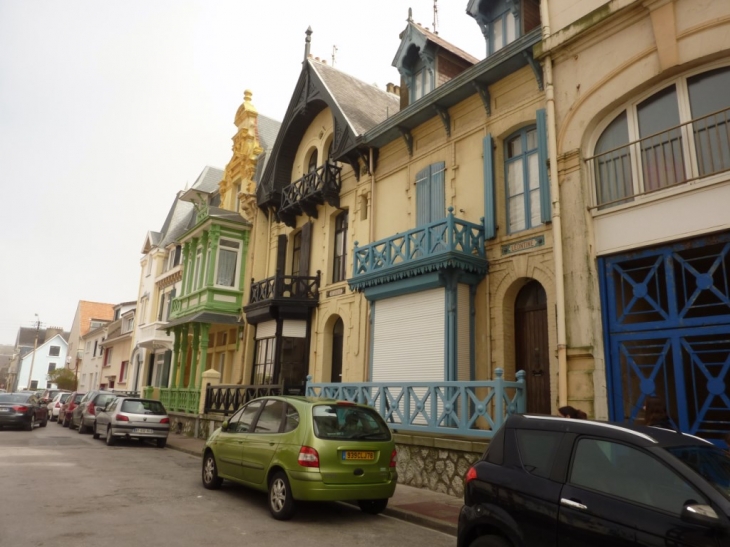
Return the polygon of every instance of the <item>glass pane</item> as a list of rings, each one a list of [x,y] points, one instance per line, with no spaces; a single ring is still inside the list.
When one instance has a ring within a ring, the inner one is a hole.
[[[645,505],[672,513],[678,516],[686,503],[690,500],[702,503],[703,499],[693,488],[671,470],[649,455],[637,449],[616,443],[591,439],[584,439],[579,441],[575,454],[571,471],[570,482],[576,485],[601,492],[624,499],[628,501]]]
[[[389,440],[391,436],[390,430],[378,413],[373,409],[349,405],[328,404],[324,405],[317,405],[312,408],[315,435],[320,438],[343,438],[353,441],[366,441]]]
[[[254,433],[274,433],[278,432],[281,424],[284,405],[287,405],[283,401],[275,400],[269,400],[260,415],[255,426]]]
[[[522,153],[522,141],[521,137],[517,137],[508,142],[508,158],[512,158],[517,156]]]
[[[512,232],[521,230],[525,228],[525,219],[524,196],[521,195],[509,200],[509,231]]]
[[[219,249],[218,264],[218,270],[216,282],[217,285],[226,286],[235,286],[235,278],[237,257],[238,255],[235,251],[231,251],[224,249]]]
[[[523,162],[519,160],[518,161],[514,161],[507,164],[508,176],[508,195],[511,197],[520,194],[524,192],[523,167]]]
[[[283,432],[287,432],[292,431],[297,428],[300,422],[300,416],[297,411],[293,406],[287,404],[286,412],[285,421]]]
[[[546,478],[549,477],[555,455],[559,444],[563,437],[563,433],[543,431],[523,430],[517,429],[516,434],[520,458],[524,467],[529,473]]]
[[[670,86],[652,96],[638,105],[637,109],[641,141],[642,167],[644,178],[644,191],[649,192],[677,184],[686,180],[680,130],[676,127],[679,123],[679,113],[675,86]]]
[[[537,153],[533,153],[528,156],[528,170],[529,188],[532,190],[539,188],[539,182],[538,157]]]
[[[631,166],[630,150],[627,145],[629,141],[628,132],[627,113],[624,111],[608,125],[599,138],[595,148],[596,157],[594,162],[597,202],[599,206],[605,204],[615,205],[629,201],[633,193],[633,184]]]
[[[244,409],[240,419],[237,423],[235,427],[235,433],[241,433],[248,432],[251,424],[257,413],[262,404],[262,401],[255,401],[248,404]]]
[[[537,150],[537,133],[536,128],[532,130],[528,131],[526,135],[527,139],[527,151]]]
[[[491,38],[492,44],[492,52],[496,52],[504,46],[503,28],[504,22],[504,17],[499,17],[492,22],[491,28],[492,34]]]
[[[530,191],[530,227],[534,227],[541,224],[540,196],[539,190]]]
[[[696,120],[693,127],[700,176],[705,176],[730,169],[730,129],[728,125],[728,117],[730,113],[730,96],[727,92],[730,87],[730,68],[726,67],[701,74],[688,79],[688,84],[692,117]]]

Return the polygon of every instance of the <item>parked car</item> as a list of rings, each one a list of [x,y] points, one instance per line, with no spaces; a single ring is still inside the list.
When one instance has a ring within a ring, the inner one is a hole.
[[[64,427],[69,427],[71,420],[71,416],[73,411],[81,401],[86,394],[85,392],[73,392],[61,407],[59,411],[58,423]]]
[[[170,422],[166,410],[161,402],[154,400],[135,397],[116,397],[104,409],[97,408],[95,422],[93,426],[93,438],[98,439],[101,435],[105,438],[107,445],[112,446],[119,439],[155,440],[158,448],[165,448],[170,427]]]
[[[57,421],[62,405],[64,404],[71,394],[72,393],[67,391],[63,391],[56,394],[53,399],[49,402],[47,406],[49,413],[49,419],[52,421]]]
[[[202,466],[202,481],[205,488],[212,489],[219,488],[224,478],[268,493],[269,510],[275,519],[284,520],[292,518],[297,500],[322,501],[356,500],[364,512],[375,514],[382,512],[395,491],[397,481],[395,444],[389,428],[377,412],[368,406],[333,400],[290,396],[286,397],[267,397],[256,399],[243,406],[209,437],[204,450]]]
[[[0,394],[0,429],[4,427],[22,427],[30,432],[38,423],[42,427],[46,427],[48,420],[48,410],[45,404],[42,404],[39,398],[34,392],[26,391],[27,392],[7,393]]]
[[[77,406],[73,409],[69,426],[70,430],[78,427],[78,433],[84,433],[92,428],[96,417],[95,414],[97,408],[102,408],[115,397],[115,394],[109,391],[97,390],[93,390],[88,392]]]
[[[548,417],[549,416],[510,416],[490,443],[485,455],[468,470],[458,526],[457,547],[508,547],[649,546],[658,545],[716,547],[730,545],[730,457],[712,444],[700,438],[667,429]]]
[[[43,390],[40,395],[40,399],[43,403],[47,404],[51,402],[56,395],[61,392],[66,392],[70,393],[70,391],[63,389],[54,388],[50,389]]]

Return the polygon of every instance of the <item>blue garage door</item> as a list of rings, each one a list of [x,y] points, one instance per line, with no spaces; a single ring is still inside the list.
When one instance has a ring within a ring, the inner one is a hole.
[[[640,419],[645,398],[654,394],[664,399],[673,422],[683,431],[717,441],[730,431],[730,276],[730,232],[718,235],[599,259],[600,283],[606,348],[610,419],[619,421]]]

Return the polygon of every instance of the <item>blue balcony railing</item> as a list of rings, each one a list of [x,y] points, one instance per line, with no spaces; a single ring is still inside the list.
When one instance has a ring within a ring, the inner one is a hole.
[[[448,212],[445,218],[361,247],[355,241],[353,277],[347,281],[353,290],[361,290],[368,287],[450,267],[482,275],[486,275],[487,265],[483,224],[476,224],[456,218],[453,214],[453,208],[449,207]]]
[[[502,369],[496,368],[494,380],[486,381],[455,382],[347,383],[312,383],[309,375],[306,386],[306,396],[325,397],[366,404],[376,409],[393,430],[407,432],[436,433],[440,434],[491,438],[508,415],[524,413],[526,409],[526,387],[524,370],[517,372],[517,381],[504,381]]]

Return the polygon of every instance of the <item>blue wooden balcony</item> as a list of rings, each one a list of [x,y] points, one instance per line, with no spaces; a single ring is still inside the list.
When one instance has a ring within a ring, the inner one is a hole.
[[[392,429],[400,432],[433,433],[451,436],[470,436],[490,439],[502,424],[508,415],[525,413],[526,409],[526,387],[524,371],[517,371],[517,381],[505,381],[502,369],[496,368],[494,381],[451,382],[349,383],[312,383],[309,375],[307,379],[305,396],[326,397],[366,404],[376,409]]]
[[[361,247],[355,242],[353,276],[348,282],[352,290],[362,290],[369,287],[447,268],[457,268],[483,277],[487,271],[487,264],[483,224],[477,224],[455,218],[453,208],[449,207],[445,218]]]

